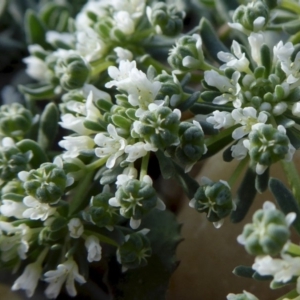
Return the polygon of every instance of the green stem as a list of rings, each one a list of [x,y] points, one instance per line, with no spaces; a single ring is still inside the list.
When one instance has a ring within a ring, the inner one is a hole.
[[[147,175],[148,164],[149,162],[150,152],[146,152],[148,153],[143,157],[141,166],[140,175],[140,180],[142,181],[144,176]]]
[[[300,41],[300,32],[297,32],[297,33],[291,36],[288,41],[292,42],[294,45],[299,43]]]
[[[106,162],[109,156],[102,158],[92,162],[93,163],[91,163],[87,165],[86,164],[85,170],[86,172],[90,172],[104,165]]]
[[[209,70],[214,70],[220,74],[221,75],[225,74],[224,73],[224,72],[210,64],[204,61],[203,60],[200,64],[200,69],[204,71]]]
[[[161,63],[152,57],[149,56],[149,55],[145,55],[141,57],[139,61],[144,64],[145,64],[149,67],[151,65],[160,73],[164,70],[170,72],[171,72],[171,70],[168,66]]]
[[[86,176],[83,179],[79,184],[72,194],[72,197],[69,209],[69,216],[73,215],[76,212],[82,208],[82,207],[88,199],[85,199],[86,194],[88,190],[88,187],[91,181],[94,174],[93,172],[87,172]]]
[[[285,8],[289,10],[298,14],[300,14],[300,5],[295,2],[296,1],[286,0],[282,0],[279,5],[280,7]]]
[[[110,66],[113,66],[114,64],[114,63],[110,61],[106,61],[104,62],[103,62],[97,65],[93,66],[92,65],[91,72],[91,77],[93,77],[97,75],[105,70]]]
[[[241,178],[241,174],[247,164],[249,160],[249,159],[248,155],[247,157],[240,161],[240,162],[232,174],[228,181],[228,183],[230,186],[232,188],[238,179]]]
[[[275,299],[278,300],[283,300],[287,299],[300,300],[300,297],[296,290],[297,289],[294,289],[283,296],[279,298]]]
[[[299,256],[300,256],[300,246],[292,243],[289,243],[288,247],[289,248],[285,251],[292,255]]]
[[[101,234],[97,233],[93,231],[87,230],[85,230],[85,234],[89,236],[92,235],[93,235],[99,238],[99,240],[107,244],[109,244],[117,247],[119,246],[118,243],[117,243],[113,240]]]
[[[281,163],[285,173],[288,180],[288,182],[291,187],[296,200],[297,200],[299,205],[300,205],[300,178],[297,170],[293,161],[287,162],[283,160],[281,160]]]

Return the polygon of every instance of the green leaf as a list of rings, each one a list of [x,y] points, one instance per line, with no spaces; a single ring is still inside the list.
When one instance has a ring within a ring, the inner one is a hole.
[[[300,147],[300,131],[294,127],[290,127],[292,128],[287,128],[286,133],[292,145],[297,149],[299,149]]]
[[[57,107],[53,102],[51,102],[45,107],[43,112],[41,116],[39,128],[38,133],[38,143],[41,147],[43,149],[49,149],[51,146],[56,136],[58,128],[59,114]]]
[[[106,112],[110,112],[111,109],[113,105],[114,104],[106,100],[102,99],[99,99],[95,101],[96,106],[101,110]]]
[[[283,30],[290,34],[295,34],[299,32],[300,28],[300,21],[299,19],[297,20],[293,20],[284,24],[285,25],[282,25]]]
[[[229,16],[229,11],[233,11],[238,7],[239,3],[235,0],[215,0],[217,9],[219,14],[222,16],[224,21],[226,21],[231,22],[232,20],[230,14]]]
[[[176,108],[180,109],[183,112],[187,110],[198,100],[200,93],[201,92],[196,92],[194,93],[187,99]]]
[[[38,143],[32,140],[28,139],[24,139],[16,144],[17,148],[24,153],[25,153],[28,151],[32,151],[33,155],[32,160],[31,158],[30,163],[34,169],[35,169],[39,168],[41,164],[48,161],[48,159],[42,148],[40,147]]]
[[[158,160],[160,168],[161,173],[164,179],[168,179],[172,177],[174,174],[174,168],[172,160],[164,155],[163,151],[159,150],[155,152],[155,154]]]
[[[137,269],[129,270],[124,273],[118,274],[119,277],[116,283],[116,277],[111,267],[108,277],[114,296],[113,300],[122,300],[126,299],[135,300],[163,300],[165,299],[170,277],[172,273],[176,268],[178,264],[175,255],[176,248],[181,239],[179,234],[181,226],[177,222],[175,217],[170,211],[162,211],[154,210],[147,215],[146,215],[142,221],[141,228],[149,228],[150,232],[146,235],[149,238],[152,250],[152,255],[148,260],[148,264],[144,267]]]
[[[28,44],[38,44],[44,47],[47,45],[45,38],[46,30],[43,24],[33,10],[30,9],[26,11],[25,18],[25,29],[26,39]]]
[[[255,272],[256,271],[251,268],[252,267],[247,266],[239,265],[241,266],[237,266],[233,271],[233,275],[234,274],[241,277],[252,278],[252,277]]]
[[[256,176],[255,182],[255,186],[256,190],[260,193],[263,193],[268,188],[269,174],[269,168],[267,168],[263,174],[259,175]]]
[[[85,120],[84,123],[83,123],[86,128],[97,132],[98,131],[102,131],[106,132],[106,126],[103,126],[103,124],[99,122],[98,123],[93,121],[87,120]]]
[[[208,51],[209,51],[209,55],[211,55],[213,59],[217,61],[217,62],[221,62],[218,58],[217,56],[218,52],[222,51],[226,52],[230,52],[228,48],[221,42],[212,26],[206,18],[202,18],[199,25],[200,29],[200,33],[203,43]]]
[[[237,223],[243,220],[249,209],[256,195],[255,181],[256,175],[255,171],[254,171],[250,168],[249,167],[238,189],[236,199],[237,203],[236,201],[237,206],[236,210],[231,213],[231,220],[233,223]]]
[[[112,115],[112,121],[114,124],[115,125],[121,128],[129,130],[131,126],[132,123],[127,119],[124,117],[120,115],[114,114],[116,115]]]
[[[252,277],[254,279],[260,281],[269,281],[273,279],[273,276],[269,275],[267,275],[263,276],[256,272],[255,272]]]
[[[219,106],[213,105],[215,104],[201,103],[195,103],[190,109],[191,112],[195,114],[202,114],[204,115],[209,114],[213,112],[218,109],[218,110],[222,111],[226,111],[231,112],[232,110],[232,108],[225,106],[217,105]]]
[[[285,214],[287,214],[291,212],[295,212],[296,214],[296,218],[294,222],[292,223],[299,234],[300,232],[300,212],[298,204],[291,191],[278,179],[274,178],[270,178],[269,183],[269,188],[276,200],[280,208],[283,212]]]
[[[264,43],[261,47],[260,51],[262,64],[265,68],[264,77],[267,78],[270,74],[272,66],[272,62],[273,58],[272,57],[272,53],[269,47],[265,44]]]
[[[42,100],[54,98],[55,94],[54,91],[55,87],[51,85],[41,85],[39,84],[35,86],[29,86],[19,85],[18,88],[19,89],[21,93],[25,94],[30,100],[39,100],[44,99]]]

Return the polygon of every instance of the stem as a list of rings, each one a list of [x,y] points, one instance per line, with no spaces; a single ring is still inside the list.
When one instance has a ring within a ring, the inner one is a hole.
[[[161,63],[152,57],[151,57],[147,55],[143,55],[145,56],[141,57],[140,62],[147,65],[149,67],[151,65],[160,73],[164,70],[169,71],[170,73],[171,69],[168,66]]]
[[[292,189],[292,191],[298,203],[299,206],[300,204],[300,178],[297,170],[293,161],[287,162],[283,160],[281,160],[281,163],[285,173],[288,180],[288,182]]]
[[[294,45],[299,43],[300,41],[300,32],[297,33],[293,35],[289,38],[289,41],[293,43]]]
[[[237,179],[241,178],[240,176],[245,167],[249,160],[249,159],[248,155],[247,157],[240,161],[240,162],[232,174],[228,181],[228,185],[229,184],[231,188],[233,187]]]
[[[86,194],[88,190],[88,186],[90,183],[92,179],[94,173],[92,172],[87,172],[86,176],[83,179],[78,186],[74,191],[72,194],[73,197],[72,198],[69,209],[69,216],[70,216],[80,209],[87,199],[84,197]]]
[[[148,153],[143,157],[141,166],[140,175],[140,180],[142,181],[144,176],[147,175],[148,164],[149,162],[150,152],[146,152]]]
[[[275,300],[283,300],[287,299],[300,300],[300,297],[297,291],[295,290],[297,289],[294,289],[283,296]]]
[[[109,61],[105,61],[105,62],[98,64],[99,65],[92,66],[91,73],[91,77],[93,77],[97,75],[108,68],[109,66],[113,66],[114,64],[113,62]]]
[[[287,250],[286,248],[286,252],[287,252],[292,255],[299,256],[300,256],[300,246],[292,243],[289,243]]]
[[[204,61],[203,60],[200,64],[200,69],[204,71],[209,70],[213,70],[217,72],[221,75],[225,74],[224,73],[224,72],[210,64]]]
[[[296,3],[296,2],[289,0],[282,0],[280,4],[281,7],[284,8],[288,9],[289,10],[294,12],[295,13],[300,14],[300,8],[299,4]]]
[[[89,236],[89,235],[93,235],[99,238],[99,240],[107,244],[109,244],[117,247],[119,246],[118,243],[117,243],[113,240],[101,234],[97,233],[93,231],[87,230],[85,230],[85,234]]]
[[[93,171],[93,170],[102,166],[105,164],[109,156],[102,158],[92,162],[93,163],[88,164],[85,169],[87,173],[88,172]]]

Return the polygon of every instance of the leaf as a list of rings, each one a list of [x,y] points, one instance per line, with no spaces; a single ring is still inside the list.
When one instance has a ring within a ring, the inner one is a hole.
[[[32,140],[28,139],[24,139],[17,143],[16,146],[24,153],[26,153],[28,151],[32,151],[33,155],[32,160],[31,158],[30,163],[34,169],[35,169],[39,168],[41,164],[48,161],[48,159],[46,155],[43,150],[38,143]]]
[[[255,186],[256,190],[260,193],[263,193],[268,188],[269,174],[269,168],[267,168],[263,174],[259,175],[256,176],[255,182]]]
[[[38,131],[38,143],[41,147],[41,148],[45,150],[50,148],[56,136],[58,128],[59,114],[57,107],[54,103],[51,102],[45,107],[43,112],[41,116],[40,123]]]
[[[231,220],[233,223],[237,223],[243,220],[247,213],[256,195],[255,183],[256,173],[250,168],[249,167],[238,189],[236,198],[236,202],[237,206],[236,210],[231,213]]]
[[[280,208],[283,212],[285,214],[287,214],[291,212],[295,212],[296,214],[296,218],[294,222],[291,224],[294,226],[298,233],[300,233],[300,212],[299,207],[291,191],[278,179],[274,178],[270,178],[269,183],[269,188],[276,200]]]
[[[159,150],[155,152],[155,154],[158,160],[160,168],[161,173],[164,179],[168,179],[171,178],[174,174],[174,168],[172,160],[168,157],[167,158],[161,150]]]
[[[141,228],[150,228],[150,232],[147,235],[150,241],[152,249],[152,255],[148,260],[147,266],[137,269],[127,271],[121,274],[116,283],[116,278],[112,272],[111,267],[108,279],[112,285],[114,300],[122,300],[126,299],[135,300],[164,300],[167,292],[170,277],[172,273],[176,268],[178,264],[175,255],[176,248],[181,239],[179,234],[181,226],[177,222],[175,217],[170,211],[162,211],[154,210],[147,215],[146,215],[142,221]]]
[[[232,108],[225,106],[218,105],[218,106],[208,103],[195,103],[190,109],[191,112],[195,114],[200,114],[204,115],[209,114],[217,110],[231,112],[232,110]]]
[[[265,276],[258,274],[260,273],[255,272],[252,277],[254,279],[260,281],[269,281],[273,279],[273,276],[269,275],[263,275]]]
[[[239,3],[235,0],[216,0],[216,5],[218,12],[223,18],[224,21],[231,22],[232,20],[231,15],[228,14],[230,13],[228,12],[233,11],[238,7]]]
[[[252,277],[255,272],[256,271],[251,268],[252,267],[247,266],[239,265],[241,266],[237,266],[233,271],[233,275],[234,274],[241,277],[252,278]]]
[[[185,111],[189,109],[198,99],[200,94],[200,92],[196,92],[194,93],[187,99],[182,103],[179,104],[177,108],[181,110],[180,111],[184,112]]]
[[[211,55],[214,60],[221,63],[217,56],[218,52],[222,51],[226,52],[230,52],[228,48],[221,42],[217,35],[212,26],[206,18],[202,18],[199,25],[200,29],[200,32],[203,43],[208,51],[209,51],[209,55]]]
[[[299,149],[300,147],[300,131],[297,129],[293,127],[289,128],[287,128],[286,133],[292,145],[297,149]]]
[[[26,11],[25,18],[25,27],[26,39],[28,44],[38,44],[44,47],[47,45],[45,38],[46,30],[44,26],[38,17],[33,10],[30,9]]]
[[[28,86],[20,85],[19,84],[18,88],[20,92],[24,94],[31,100],[50,99],[54,97],[55,96],[54,89],[55,89],[54,86],[50,85],[40,85],[32,86],[26,85]]]
[[[273,60],[271,51],[269,47],[265,44],[264,43],[261,47],[260,52],[262,64],[265,68],[264,77],[267,79],[271,71],[272,65],[272,60]]]

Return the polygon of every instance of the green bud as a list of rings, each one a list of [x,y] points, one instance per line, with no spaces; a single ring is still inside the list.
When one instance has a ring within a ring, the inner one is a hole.
[[[190,206],[194,208],[199,212],[203,212],[207,213],[207,219],[212,222],[217,222],[226,217],[235,207],[232,198],[230,188],[226,182],[221,180],[218,182],[212,182],[206,178],[205,184],[199,187],[195,194],[193,199],[190,202]]]
[[[232,18],[234,23],[239,23],[247,30],[252,31],[256,31],[263,30],[266,25],[267,25],[269,18],[269,9],[267,5],[262,1],[258,0],[247,5],[248,6],[242,5],[240,5],[236,10]],[[261,22],[257,22],[259,17],[264,18],[265,19],[261,19]]]
[[[115,195],[116,200],[119,204],[121,208],[120,209],[120,214],[127,218],[132,218],[135,220],[139,220],[147,213],[151,210],[156,207],[158,201],[155,189],[153,188],[151,184],[144,181],[140,181],[136,179],[129,180],[119,187]]]
[[[170,100],[170,104],[173,108],[174,107],[178,106],[184,99],[184,93],[183,91],[180,83],[175,75],[170,75],[163,71],[163,73],[157,76],[155,79],[161,83],[161,88],[156,98],[157,99],[165,99],[166,96],[168,96]]]
[[[200,68],[203,61],[204,61],[204,57],[202,49],[202,42],[201,38],[197,33],[192,36],[184,36],[180,38],[177,42],[175,47],[169,52],[168,62],[173,69],[181,71],[186,72]]]
[[[30,129],[32,125],[33,121],[32,115],[30,111],[22,106],[21,104],[17,103],[13,103],[8,105],[2,105],[0,109],[0,130],[2,135],[9,137],[23,137]]]
[[[258,128],[251,131],[248,136],[249,140],[246,145],[249,150],[249,154],[251,159],[251,163],[256,164],[256,170],[257,174],[262,174],[267,167],[276,162],[280,160],[285,158],[290,159],[295,149],[290,145],[289,139],[285,133],[285,129],[280,125],[277,130],[276,128],[269,124],[263,124]]]
[[[136,232],[128,235],[125,238],[125,243],[118,248],[117,252],[117,256],[119,263],[123,265],[123,269],[131,269],[145,266],[147,263],[147,257],[151,256],[152,252],[149,240],[144,234],[140,232]]]
[[[67,219],[66,219],[62,217],[56,217],[49,226],[48,226],[40,231],[38,241],[39,239],[39,244],[48,244],[53,245],[53,243],[57,241],[65,238],[68,234],[68,229],[67,225],[68,223]]]
[[[55,67],[55,74],[59,79],[62,87],[67,90],[71,90],[81,88],[87,80],[89,76],[90,72],[89,68],[80,56],[76,54],[71,54],[64,58],[59,58]]]
[[[134,123],[134,130],[144,139],[155,147],[163,149],[174,144],[178,143],[178,133],[181,114],[177,108],[173,111],[167,107],[159,107],[153,111],[148,111],[139,119],[141,120]]]
[[[27,193],[43,203],[48,203],[52,204],[57,202],[62,196],[67,185],[67,177],[65,174],[64,170],[51,163],[43,163],[38,170],[32,170],[28,172],[26,179],[24,183],[24,187]]]
[[[275,255],[279,253],[284,245],[288,241],[290,234],[289,228],[289,224],[286,217],[281,211],[276,209],[274,205],[270,202],[266,202],[263,208],[255,212],[252,219],[253,223],[249,224],[246,224],[241,235],[238,237],[238,241],[245,246],[246,251],[253,255]]]
[[[161,2],[157,2],[159,3],[155,3],[152,9],[148,9],[147,14],[150,21],[153,26],[158,28],[161,33],[167,36],[173,36],[177,35],[182,32],[183,24],[183,19],[185,15],[182,11],[178,12],[175,6],[171,6]]]
[[[3,148],[0,152],[0,176],[1,180],[5,181],[9,181],[17,177],[16,174],[26,169],[29,162],[32,157],[32,153],[33,152],[29,151],[23,154],[17,147],[13,146],[11,147],[7,147]]]
[[[120,217],[118,213],[118,209],[109,205],[108,200],[113,197],[113,194],[106,192],[104,192],[97,195],[92,198],[90,207],[89,207],[84,216],[85,220],[90,222],[100,227],[110,226],[114,226],[120,219]]]
[[[194,123],[184,122],[180,123],[178,135],[179,135],[180,143],[176,148],[175,153],[176,158],[178,159],[180,163],[187,166],[186,171],[189,171],[192,166],[202,157],[202,155],[206,153],[207,149],[204,143],[204,134],[202,128],[198,122],[194,121]]]
[[[21,181],[14,179],[6,183],[6,185],[2,188],[1,193],[3,195],[10,193],[16,194],[24,196],[25,192],[25,189],[24,189]]]

